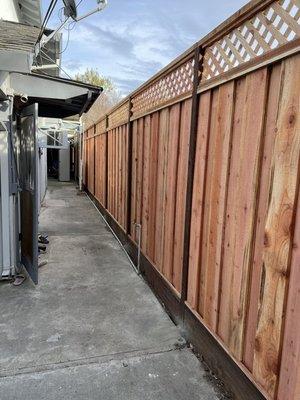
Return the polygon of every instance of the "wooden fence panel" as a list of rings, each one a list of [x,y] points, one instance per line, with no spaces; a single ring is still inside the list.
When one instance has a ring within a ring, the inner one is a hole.
[[[148,187],[151,188],[149,195],[149,214],[148,231],[147,235],[148,239],[146,253],[145,253],[154,264],[155,240],[155,231],[156,209],[157,182],[158,149],[159,122],[159,112],[151,114],[150,129],[150,145],[149,176]]]
[[[198,310],[199,290],[200,269],[201,267],[200,263],[203,226],[204,198],[206,183],[206,177],[207,157],[209,141],[209,132],[212,106],[211,105],[211,91],[208,91],[200,95],[199,108],[196,149],[194,179],[194,186],[192,204],[192,210],[190,234],[189,268],[187,302],[193,310]]]
[[[157,177],[156,206],[155,237],[155,259],[154,259],[156,267],[162,272],[163,270],[163,257],[164,239],[163,232],[164,234],[165,211],[165,203],[166,181],[166,176],[167,144],[169,129],[169,108],[165,108],[160,113],[159,125],[158,146],[158,156]]]
[[[173,278],[172,283],[179,293],[181,290],[182,266],[183,262],[184,240],[185,211],[186,205],[186,195],[187,181],[188,165],[189,143],[190,136],[192,103],[191,98],[183,102],[181,106],[180,127],[180,133],[178,155],[177,177],[176,188],[176,201],[175,218],[173,258],[174,256],[173,267]]]
[[[180,124],[181,104],[176,104],[170,108],[168,140],[166,152],[167,156],[166,177],[166,187],[164,203],[165,203],[165,213],[164,236],[163,261],[163,273],[169,282],[173,282],[173,275],[174,255],[173,251],[174,245],[174,241],[176,201],[176,193],[178,169],[178,154],[179,148]]]
[[[99,135],[95,137],[95,196],[98,201],[105,207],[106,191],[106,133]]]
[[[291,261],[290,283],[287,302],[287,306],[282,355],[282,361],[281,365],[278,395],[278,400],[293,399],[300,399],[300,342],[299,338],[300,326],[300,246],[300,199],[299,192],[300,188],[298,185],[298,203],[296,211],[296,221],[294,231],[294,245],[292,250]]]
[[[107,208],[109,212],[124,230],[126,229],[127,219],[127,174],[128,140],[128,126],[126,124],[119,127],[111,129],[104,135],[99,135],[104,137],[103,144],[103,151],[106,151],[106,140],[107,142],[107,154],[108,158],[107,163],[108,171],[107,176],[108,180],[107,184],[108,196],[108,203]],[[106,160],[104,156],[103,161],[103,177],[106,175],[106,169],[105,165]],[[105,196],[105,190],[104,192],[104,198]]]
[[[141,230],[141,249],[178,301],[181,295],[181,287],[187,287],[187,306],[207,328],[266,397],[273,400],[298,400],[300,390],[299,279],[299,228],[300,90],[300,0],[272,1],[255,0],[198,43],[200,56],[200,71],[196,67],[194,47],[117,106],[96,125],[96,137],[93,126],[85,135],[85,186],[99,201],[107,210],[124,231],[130,222],[129,236],[138,245],[139,225]],[[189,142],[196,115],[194,110],[198,110],[195,159]],[[189,261],[187,279],[183,273],[184,246],[188,246]],[[193,178],[192,197],[186,196],[189,171]],[[192,93],[194,76],[198,73],[200,84]],[[180,304],[184,313],[187,308],[182,297]],[[191,221],[186,220],[191,208]],[[131,177],[127,172],[130,161]]]
[[[214,90],[211,117],[211,123],[210,138],[207,162],[207,170],[205,194],[203,228],[201,259],[202,267],[200,273],[200,282],[198,311],[210,327],[215,331],[218,317],[221,265],[221,260],[224,220],[224,213],[226,206],[226,199],[227,179],[230,161],[231,131],[234,105],[233,101],[234,95],[234,82],[229,82],[218,89]]]
[[[95,147],[95,139],[92,137],[87,140],[87,155],[88,159],[87,180],[87,186],[90,193],[94,194],[94,177],[95,157],[95,153],[94,155]]]
[[[254,376],[270,395],[274,396],[278,377],[280,360],[280,351],[282,336],[282,324],[285,307],[286,292],[288,285],[290,262],[290,253],[293,245],[292,228],[294,212],[296,205],[299,174],[300,132],[300,120],[299,116],[300,104],[299,96],[300,90],[300,54],[282,62],[283,73],[281,83],[281,102],[277,111],[276,126],[276,134],[272,164],[273,177],[271,186],[269,190],[269,202],[265,230],[265,244],[263,254],[263,264],[264,264],[259,315],[256,337],[253,370]]]
[[[221,337],[238,360],[242,357],[249,277],[250,265],[252,260],[253,234],[254,221],[256,213],[256,204],[263,126],[265,110],[265,105],[267,78],[267,69],[262,69],[248,75],[244,80],[244,86],[243,95],[237,100],[243,104],[242,112],[236,107],[237,112],[234,118],[234,123],[230,175],[228,186],[228,194],[224,243],[224,249],[222,283],[220,305],[220,316],[218,330]]]

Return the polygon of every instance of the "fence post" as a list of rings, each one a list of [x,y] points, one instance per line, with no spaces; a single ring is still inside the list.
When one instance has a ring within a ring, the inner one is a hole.
[[[181,297],[181,302],[183,303],[187,300],[188,280],[189,254],[190,244],[190,233],[192,209],[193,187],[195,163],[198,118],[199,102],[199,97],[197,91],[201,78],[203,62],[203,48],[198,46],[195,48],[194,76],[193,84],[192,105],[191,121],[190,134],[188,164],[188,174],[187,179],[186,200],[185,221],[184,232],[184,248],[183,259],[182,274]]]
[[[108,209],[108,116],[106,113],[105,118],[105,205],[104,203],[105,209]]]
[[[95,137],[96,133],[96,124],[94,124],[94,130],[93,128],[94,134],[93,142],[94,158],[94,183],[93,187],[94,187],[93,193],[94,197],[96,193],[96,141]]]
[[[131,197],[132,175],[132,128],[131,115],[132,101],[131,97],[129,97],[128,118],[128,149],[127,156],[128,154],[127,176],[127,221],[126,232],[128,236],[130,235],[131,231]]]

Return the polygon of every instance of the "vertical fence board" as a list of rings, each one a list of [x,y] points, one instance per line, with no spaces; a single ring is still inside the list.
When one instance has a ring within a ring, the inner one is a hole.
[[[137,121],[133,121],[132,134],[132,180],[131,199],[132,197],[131,204],[131,226],[130,230],[132,239],[135,240],[135,227],[134,225],[136,221],[136,209],[137,205],[136,204],[137,182],[137,167],[138,155],[137,150]]]
[[[142,213],[143,205],[142,201],[143,197],[143,172],[144,150],[144,118],[140,118],[138,121],[137,142],[137,181],[136,204],[137,202],[136,211],[136,223],[141,225],[142,221]],[[138,233],[137,228],[136,237],[136,242],[138,239],[137,235]]]
[[[142,242],[141,246],[144,253],[147,254],[148,229],[149,215],[149,198],[151,189],[149,184],[150,162],[150,157],[151,157],[150,153],[151,125],[150,127],[151,120],[151,116],[146,116],[144,124],[144,145],[143,182],[143,186],[142,193],[143,191],[142,201],[143,205],[142,210]]]
[[[283,349],[278,392],[278,400],[295,399],[300,399],[300,206],[299,183],[298,184],[298,200],[296,220],[294,232],[294,237],[291,261],[291,267],[289,291],[287,305],[285,328],[284,332]]]
[[[175,214],[176,190],[176,184],[178,160],[178,146],[179,140],[180,118],[181,107],[179,103],[170,108],[169,119],[169,125],[167,149],[166,184],[165,196],[164,200],[165,206],[164,242],[163,257],[163,273],[170,283],[172,281],[173,267],[173,254],[174,236]]]
[[[218,311],[219,289],[221,256],[224,220],[224,212],[226,204],[226,194],[227,180],[230,158],[231,132],[233,113],[234,87],[234,82],[229,82],[219,88],[217,100],[217,106],[213,117],[215,121],[212,125],[212,128],[209,149],[210,149],[209,166],[207,170],[205,204],[204,221],[206,236],[203,236],[203,241],[206,245],[202,249],[201,285],[200,292],[201,301],[198,303],[202,305],[199,311],[209,326],[215,331],[217,323]]]
[[[204,310],[205,277],[206,273],[205,257],[209,245],[208,241],[209,237],[209,218],[210,200],[209,196],[213,183],[212,176],[215,154],[218,150],[222,155],[222,149],[215,149],[215,143],[218,138],[216,134],[217,115],[219,98],[219,89],[217,88],[212,91],[209,138],[209,144],[206,165],[206,172],[204,194],[203,215],[202,240],[200,251],[200,265],[199,284],[198,296],[199,294],[198,303],[198,312],[203,318]]]
[[[203,200],[205,184],[207,155],[209,139],[209,133],[211,110],[211,91],[207,91],[206,93],[201,94],[199,102],[198,127],[197,134],[196,152],[194,178],[193,189],[192,212],[191,222],[190,245],[189,265],[188,284],[187,302],[194,310],[198,309],[199,284],[200,270],[200,256],[201,234],[203,227]]]
[[[121,141],[123,155],[122,172],[122,181],[123,201],[123,225],[124,229],[126,229],[127,219],[127,199],[128,193],[127,189],[128,159],[128,125],[124,125],[124,138],[123,142],[124,144],[123,145]]]
[[[176,189],[176,208],[175,215],[176,213],[174,233],[174,251],[173,274],[173,284],[177,291],[181,292],[182,265],[183,261],[184,237],[184,224],[185,216],[186,196],[188,164],[189,146],[191,119],[192,100],[188,99],[183,102],[181,108],[181,115],[180,134],[179,143],[178,166]]]
[[[159,113],[157,112],[151,115],[150,136],[150,154],[149,177],[149,186],[151,189],[149,195],[149,215],[148,232],[147,236],[148,238],[146,255],[154,262],[155,258],[155,232],[156,210],[157,183],[158,152],[158,146],[159,124]]]
[[[168,107],[160,112],[159,124],[158,147],[158,154],[157,177],[156,210],[155,233],[155,263],[158,269],[162,272],[163,257],[164,239],[163,235],[164,231],[165,211],[165,205],[164,198],[165,200],[166,178],[165,180],[166,172],[167,146],[168,133],[169,127],[169,112]]]
[[[142,224],[142,252],[169,283],[170,291],[183,296],[176,309],[185,323],[190,317],[184,304],[187,294],[187,304],[206,327],[222,344],[233,359],[248,372],[255,384],[273,400],[298,399],[300,391],[299,261],[300,200],[299,195],[300,165],[300,99],[300,55],[296,54],[277,61],[271,65],[242,72],[242,77],[233,76],[227,81],[220,79],[208,59],[203,60],[206,73],[201,75],[201,61],[198,69],[192,61],[173,70],[131,96],[131,101],[108,114],[109,128],[106,133],[103,118],[96,126],[96,137],[92,126],[84,136],[84,185],[137,244],[138,240],[136,224]],[[182,73],[189,77],[185,82],[189,91],[193,85],[190,77],[195,68],[208,84],[199,86],[199,104],[191,99],[191,91],[173,97],[173,92],[163,85],[181,85]],[[195,142],[190,146],[191,125],[195,126],[197,114],[192,104],[199,106],[194,165],[189,165],[189,158]],[[192,200],[187,194],[193,172]],[[164,103],[164,95],[172,97]]]
[[[263,255],[264,264],[261,291],[261,300],[258,325],[255,341],[255,349],[253,369],[254,376],[263,386],[272,397],[275,392],[279,368],[282,325],[282,317],[284,312],[286,291],[288,280],[289,261],[291,248],[291,227],[295,203],[300,145],[300,119],[298,115],[299,109],[300,78],[299,74],[300,66],[300,54],[291,59],[283,61],[284,72],[282,84],[281,103],[278,110],[276,128],[277,133],[275,141],[272,169],[273,177],[270,189],[270,198],[265,231],[265,245]]]
[[[252,372],[256,331],[258,314],[261,279],[263,264],[262,256],[264,245],[265,226],[269,202],[269,190],[272,178],[272,172],[271,165],[276,135],[276,118],[280,100],[281,74],[281,64],[274,67],[270,73],[268,101],[266,111],[265,137],[260,182],[260,187],[257,210],[257,215],[255,231],[255,241],[253,261],[252,265],[251,284],[249,294],[249,302],[245,337],[244,362],[248,369]]]
[[[222,338],[239,361],[242,357],[244,334],[244,327],[246,318],[247,296],[250,267],[252,259],[253,231],[256,213],[256,200],[261,154],[267,83],[267,69],[263,69],[247,75],[245,85],[245,99],[243,113],[238,116],[241,120],[241,130],[234,131],[233,140],[232,166],[228,190],[228,205],[226,213],[225,241],[223,267],[223,282],[220,309],[220,317],[227,316],[227,330],[222,331]]]

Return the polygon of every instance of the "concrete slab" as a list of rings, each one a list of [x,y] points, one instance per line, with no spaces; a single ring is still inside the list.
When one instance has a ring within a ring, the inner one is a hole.
[[[28,279],[21,287],[14,287],[8,284],[0,283],[0,296],[5,299],[0,326],[0,400],[11,399],[136,399],[218,399],[214,387],[204,377],[204,369],[193,354],[189,350],[177,351],[184,342],[178,331],[144,281],[136,275],[123,251],[86,196],[76,196],[75,185],[51,183],[40,218],[40,230],[49,234],[50,242],[47,255],[48,264],[40,269],[40,283],[36,288]],[[128,368],[123,366],[123,359]]]
[[[113,360],[105,363],[84,365],[39,373],[21,375],[7,378],[0,383],[0,395],[2,400],[56,400],[60,399],[69,400],[122,400],[185,400],[189,399],[200,400],[212,400],[218,398],[212,390],[204,371],[199,366],[198,361],[188,350],[164,353],[152,354],[148,356],[117,360]]]

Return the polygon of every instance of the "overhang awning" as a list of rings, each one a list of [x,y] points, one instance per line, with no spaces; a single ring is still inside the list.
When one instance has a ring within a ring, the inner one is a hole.
[[[39,116],[44,117],[59,118],[63,118],[77,114],[81,115],[85,112],[87,112],[103,90],[103,88],[76,81],[62,78],[32,74],[10,73],[10,83],[16,99],[16,104],[19,109],[34,103],[39,103]],[[28,99],[24,104],[21,100]]]

